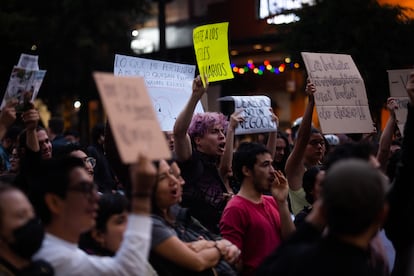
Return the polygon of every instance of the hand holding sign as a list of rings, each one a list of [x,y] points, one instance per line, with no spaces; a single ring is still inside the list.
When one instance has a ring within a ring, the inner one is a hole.
[[[240,123],[244,121],[244,116],[243,118],[242,114],[244,111],[244,109],[240,109],[231,114],[229,122],[229,126],[227,126],[233,130],[237,129],[236,128],[239,124]]]
[[[398,108],[398,99],[397,99],[393,97],[389,97],[387,100],[387,108],[390,112],[390,114],[393,119],[395,119],[396,115],[395,112]]]
[[[276,124],[277,127],[279,124],[279,119],[275,113],[274,113],[272,108],[269,108],[269,110],[271,117],[272,121]]]
[[[313,96],[316,91],[316,87],[315,87],[314,83],[312,83],[310,79],[307,79],[307,84],[305,89],[305,93],[309,96]]]
[[[40,118],[40,116],[38,110],[36,110],[32,102],[29,108],[29,109],[22,113],[22,119],[27,130],[34,130],[37,128]]]
[[[207,77],[205,77],[202,81],[202,79],[199,74],[193,81],[192,87],[193,95],[195,95],[198,99],[202,99],[201,98],[206,91],[207,91],[209,84]],[[205,82],[205,86],[203,86],[203,82]]]

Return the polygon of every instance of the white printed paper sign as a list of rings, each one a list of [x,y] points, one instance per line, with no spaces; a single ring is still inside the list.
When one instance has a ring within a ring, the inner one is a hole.
[[[316,91],[314,95],[319,120],[323,133],[332,133],[336,134],[343,133],[371,133],[375,130],[373,124],[369,108],[364,82],[351,56],[339,54],[328,54],[301,52],[307,71],[309,77],[316,87]]]
[[[409,74],[414,71],[414,69],[402,69],[398,70],[387,70],[388,74],[389,86],[390,92],[390,96],[396,98],[398,106],[398,109],[395,110],[396,118],[398,122],[397,124],[401,134],[403,135],[403,131],[407,116],[408,111],[407,109],[407,105],[409,102],[409,98],[407,94],[406,87],[409,78]]]
[[[38,61],[38,56],[29,55],[25,54],[21,54],[18,65],[13,67],[7,87],[1,104],[0,109],[2,109],[9,101],[13,100],[17,100],[16,111],[21,112],[25,111],[28,107],[29,103],[34,100],[37,96],[46,73],[46,70],[39,70]]]
[[[277,127],[276,123],[272,119],[271,106],[271,102],[269,97],[265,96],[228,96],[217,99],[220,101],[234,101],[235,111],[243,110],[240,115],[244,117],[244,121],[239,123],[235,130],[236,135],[246,134],[261,133],[272,132],[277,131]]]
[[[171,131],[178,115],[183,109],[191,95],[192,91],[192,84],[195,74],[195,66],[140,58],[116,54],[114,64],[114,76],[132,76],[143,77],[145,81],[159,121],[163,131]],[[198,103],[194,113],[200,113],[204,112],[200,102]]]

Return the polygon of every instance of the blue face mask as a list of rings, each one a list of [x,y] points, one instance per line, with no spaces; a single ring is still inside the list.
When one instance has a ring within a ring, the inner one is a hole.
[[[21,257],[26,259],[30,259],[40,248],[44,237],[44,230],[43,226],[37,218],[31,219],[23,225],[15,229],[13,232],[14,239],[13,242],[9,242],[8,244],[11,250],[17,255]]]

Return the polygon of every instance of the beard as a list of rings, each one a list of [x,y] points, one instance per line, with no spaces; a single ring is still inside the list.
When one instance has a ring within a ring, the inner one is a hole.
[[[264,180],[257,180],[257,179],[254,175],[253,182],[253,186],[256,191],[263,194],[268,194],[270,192],[270,188],[271,188],[266,179],[266,183]]]

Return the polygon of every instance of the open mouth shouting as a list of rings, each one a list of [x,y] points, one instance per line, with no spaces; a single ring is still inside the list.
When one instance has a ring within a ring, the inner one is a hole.
[[[218,147],[220,153],[224,153],[225,146],[225,142],[223,142],[219,144]]]
[[[175,187],[171,190],[171,194],[174,199],[180,198],[182,195],[181,188],[180,190],[178,186],[177,186]]]

